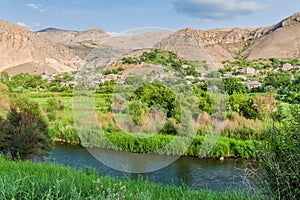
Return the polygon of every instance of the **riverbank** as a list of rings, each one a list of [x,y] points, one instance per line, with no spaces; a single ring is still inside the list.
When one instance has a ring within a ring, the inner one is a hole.
[[[141,137],[137,137],[120,132],[105,133],[105,135],[114,146],[110,145],[104,140],[100,138],[96,138],[89,139],[89,143],[86,143],[80,139],[85,138],[91,137],[87,131],[87,135],[81,135],[81,137],[77,136],[79,135],[74,136],[74,131],[73,134],[73,138],[68,135],[59,135],[60,137],[55,139],[55,141],[70,144],[76,145],[80,145],[84,147],[96,147],[104,149],[121,151],[137,153],[153,153],[166,146],[174,139],[174,135],[166,135],[158,134],[152,137],[146,138]],[[216,139],[218,140],[215,145],[212,147],[210,152],[202,158],[218,158],[222,157],[229,158],[240,158],[247,159],[256,157],[255,140],[239,140],[222,136]],[[193,140],[185,153],[181,154],[179,147],[186,145],[185,141],[186,137],[182,137],[182,140],[177,140],[178,144],[174,145],[163,152],[156,154],[174,156],[178,156],[201,157],[199,154],[201,148],[205,140],[205,136],[197,135]]]
[[[260,195],[250,195],[243,192],[234,191],[220,192],[214,192],[206,190],[196,191],[190,189],[186,187],[177,187],[165,186],[140,180],[136,181],[128,179],[120,179],[108,177],[99,177],[93,170],[79,171],[70,168],[52,164],[45,164],[25,162],[13,162],[0,158],[1,163],[0,168],[0,199],[77,199],[140,199],[142,200],[147,199],[209,199],[264,199]]]

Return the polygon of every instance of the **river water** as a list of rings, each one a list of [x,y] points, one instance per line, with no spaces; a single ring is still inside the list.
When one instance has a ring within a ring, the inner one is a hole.
[[[79,169],[90,167],[95,168],[100,176],[108,176],[120,178],[125,177],[137,178],[139,175],[151,181],[163,184],[164,185],[172,185],[179,186],[184,184],[196,190],[201,189],[209,189],[215,191],[224,191],[229,188],[236,190],[237,189],[247,189],[247,180],[244,172],[245,168],[242,160],[226,159],[222,161],[211,159],[204,159],[185,157],[180,158],[168,166],[159,170],[151,172],[138,174],[131,174],[119,171],[106,166],[92,156],[87,149],[77,146],[71,146],[63,144],[57,144],[49,157],[48,162],[54,162],[58,164],[65,165]],[[113,155],[120,155],[119,152],[110,151],[98,149],[102,155],[108,155],[116,159]],[[156,155],[156,162],[164,162],[167,157],[161,155],[158,160]],[[140,163],[141,165],[145,165],[145,163]]]

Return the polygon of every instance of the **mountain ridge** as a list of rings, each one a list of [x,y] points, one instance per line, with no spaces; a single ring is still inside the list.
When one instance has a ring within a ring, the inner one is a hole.
[[[207,30],[199,30],[191,28],[186,28],[173,32],[165,30],[160,30],[148,32],[142,34],[132,35],[113,36],[103,30],[96,28],[83,31],[66,30],[54,28],[48,28],[35,32],[31,32],[28,28],[13,24],[0,20],[0,71],[6,70],[12,74],[24,72],[33,73],[49,73],[71,71],[77,70],[91,55],[95,61],[95,66],[106,65],[117,61],[126,55],[130,55],[134,52],[138,52],[155,48],[161,48],[165,50],[173,51],[183,58],[191,61],[198,60],[207,60],[211,67],[222,68],[222,61],[235,59],[239,55],[246,59],[274,58],[289,59],[300,58],[300,33],[300,13],[296,13],[271,26],[255,28],[222,28]]]

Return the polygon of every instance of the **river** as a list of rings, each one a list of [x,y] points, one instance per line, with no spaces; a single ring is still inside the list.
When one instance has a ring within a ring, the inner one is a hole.
[[[228,188],[237,189],[247,189],[247,180],[245,177],[245,167],[242,160],[226,159],[222,161],[211,159],[203,159],[186,157],[182,157],[175,161],[175,162],[164,168],[153,172],[138,174],[130,174],[113,169],[101,163],[90,154],[88,150],[79,146],[71,146],[63,144],[56,144],[55,148],[53,149],[47,162],[54,162],[58,164],[65,165],[78,169],[89,167],[95,168],[99,175],[104,176],[108,176],[120,178],[122,177],[129,176],[135,179],[139,175],[151,181],[163,184],[164,185],[173,185],[178,186],[184,184],[196,190],[201,189],[207,189],[215,191],[224,191]],[[118,154],[118,152],[104,150],[98,149],[103,155],[107,154],[108,155]],[[166,156],[160,156],[161,163],[166,160]],[[146,163],[140,163],[144,165]]]

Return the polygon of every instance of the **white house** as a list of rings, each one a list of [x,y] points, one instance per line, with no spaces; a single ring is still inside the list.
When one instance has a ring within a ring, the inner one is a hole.
[[[255,75],[256,73],[256,69],[255,69],[251,67],[246,67],[248,68],[241,69],[240,72],[245,73],[248,75]]]
[[[281,69],[284,71],[287,71],[293,68],[293,66],[289,63],[285,63],[282,67]]]

